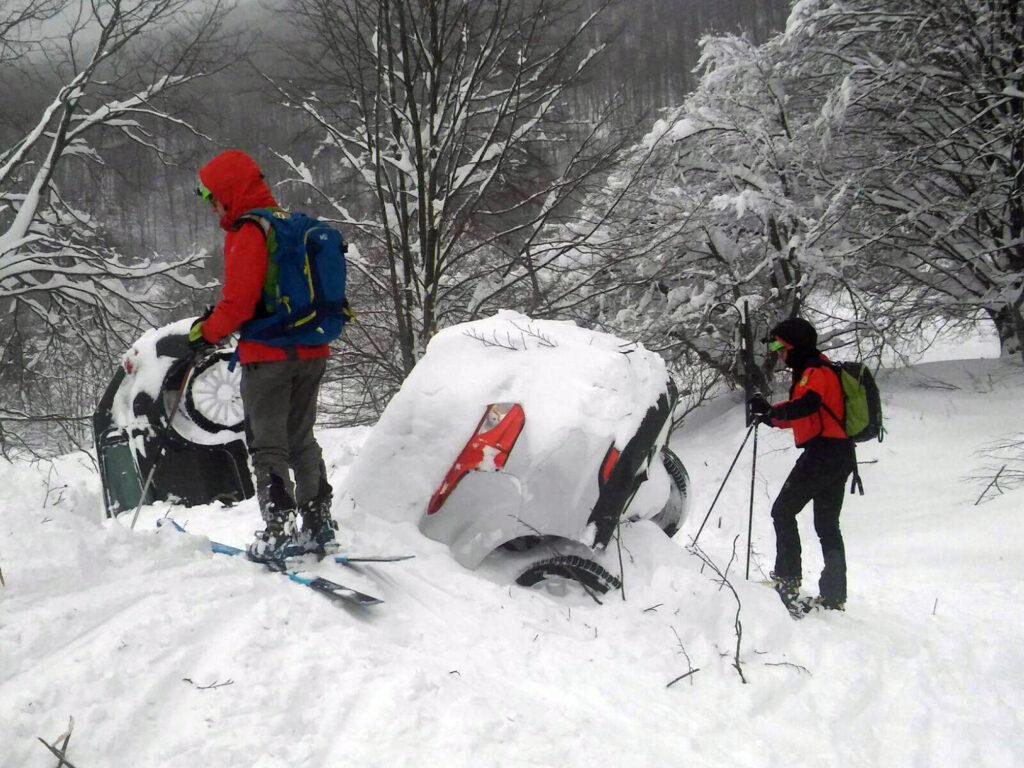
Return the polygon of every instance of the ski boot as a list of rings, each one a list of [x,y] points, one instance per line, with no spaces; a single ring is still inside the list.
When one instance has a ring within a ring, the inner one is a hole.
[[[824,610],[845,612],[845,602],[826,598],[819,596],[810,601],[809,605],[809,609],[814,610]]]
[[[331,516],[332,496],[332,487],[322,478],[318,495],[303,504],[300,509],[302,524],[299,540],[305,552],[315,553],[320,558],[338,553],[339,547],[336,537],[338,525]]]
[[[258,495],[265,526],[265,530],[255,532],[255,537],[246,550],[246,555],[250,560],[266,564],[271,563],[284,564],[287,559],[301,556],[305,551],[299,542],[294,503],[280,478],[272,475],[268,487],[260,489]]]
[[[793,618],[799,619],[808,612],[809,608],[807,601],[800,596],[801,578],[779,577],[773,571],[770,575],[773,586],[787,610]]]
[[[287,510],[266,520],[265,530],[255,532],[255,538],[248,546],[246,552],[248,559],[261,563],[284,563],[291,558],[301,557],[306,551],[298,540],[295,514],[294,510]]]

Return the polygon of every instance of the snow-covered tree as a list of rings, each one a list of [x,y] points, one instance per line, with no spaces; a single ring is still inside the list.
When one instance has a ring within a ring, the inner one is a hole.
[[[1024,256],[1024,203],[1021,192],[1024,175],[1024,28],[1016,3],[999,0],[853,0],[805,0],[795,5],[786,31],[759,47],[732,36],[704,40],[701,84],[684,104],[658,123],[630,160],[645,167],[641,181],[605,235],[636,255],[631,269],[610,269],[607,283],[623,287],[589,308],[592,318],[644,339],[683,368],[700,361],[734,382],[751,371],[739,361],[750,340],[737,337],[738,310],[749,305],[762,328],[787,315],[802,313],[823,329],[826,342],[858,343],[860,357],[884,344],[895,347],[930,324],[971,320],[984,310],[999,328],[1005,354],[1020,349]]]
[[[184,124],[160,105],[163,98],[198,77],[212,64],[211,46],[219,33],[220,5],[179,0],[17,0],[0,11],[0,57],[5,58],[2,84],[8,95],[20,88],[25,99],[7,103],[0,119],[0,304],[5,320],[0,356],[6,367],[12,360],[36,373],[42,381],[56,381],[62,364],[73,364],[78,352],[109,361],[108,340],[133,316],[152,323],[152,312],[165,306],[156,280],[167,277],[186,285],[195,285],[183,271],[200,259],[200,253],[174,258],[121,253],[113,237],[90,211],[105,190],[93,189],[68,193],[62,181],[74,163],[103,164],[102,144],[105,135],[122,142],[134,142],[160,154],[163,142],[152,126],[180,127]],[[29,392],[23,376],[18,387],[5,382],[2,413],[7,418],[29,419],[43,411],[55,420],[76,410],[65,400]],[[119,351],[126,347],[123,339],[113,347]]]
[[[852,258],[862,265],[861,286],[875,308],[874,315],[913,324],[936,319],[973,317],[985,311],[998,328],[1004,355],[1024,351],[1024,126],[1024,10],[1016,0],[808,0],[797,5],[786,37],[802,78],[814,87],[827,86],[828,96],[820,124],[829,141],[832,161],[854,198],[846,226],[847,244],[835,252],[837,258]]]
[[[296,0],[295,5],[310,26],[304,33],[303,79],[277,80],[289,103],[308,114],[323,140],[311,170],[296,158],[289,159],[298,179],[346,224],[359,253],[350,252],[354,282],[376,294],[360,306],[364,352],[377,345],[390,355],[388,376],[399,382],[416,362],[436,329],[503,305],[545,314],[539,274],[572,244],[545,240],[552,224],[573,214],[586,189],[608,165],[618,146],[602,121],[585,125],[570,121],[563,104],[597,50],[582,45],[598,12],[581,15],[573,4],[555,0],[382,0],[378,4],[343,0]],[[596,227],[575,229],[574,243],[587,239]],[[600,220],[609,201],[586,215]]]
[[[702,40],[702,75],[698,89],[678,108],[662,119],[636,148],[631,163],[643,168],[629,195],[606,230],[608,238],[634,257],[606,275],[609,286],[619,285],[599,306],[591,307],[593,318],[662,352],[679,370],[700,362],[732,382],[762,387],[766,382],[753,357],[755,341],[775,319],[808,310],[806,299],[843,274],[842,267],[824,258],[836,220],[843,217],[843,189],[823,190],[818,181],[824,154],[808,115],[815,102],[789,75],[787,53],[779,38],[759,47],[733,35]],[[754,324],[740,337],[741,317],[748,311]]]

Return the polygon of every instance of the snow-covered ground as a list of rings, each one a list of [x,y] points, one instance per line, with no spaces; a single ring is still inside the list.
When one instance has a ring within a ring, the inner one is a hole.
[[[1024,757],[1021,716],[1024,711],[1024,627],[1023,488],[975,505],[986,460],[977,452],[998,438],[1024,433],[1024,368],[996,359],[929,363],[882,378],[889,432],[886,441],[859,449],[866,496],[848,498],[843,517],[849,563],[849,611],[792,621],[772,591],[757,582],[770,567],[774,549],[768,507],[796,455],[787,433],[759,429],[750,582],[744,579],[752,452],[749,442],[698,542],[739,593],[741,636],[737,639],[737,600],[685,545],[694,537],[744,434],[740,401],[719,401],[693,416],[671,442],[691,473],[694,491],[691,517],[672,542],[648,521],[624,528],[621,543],[625,596],[609,595],[600,606],[583,594],[556,595],[510,586],[501,567],[464,570],[443,545],[424,538],[412,522],[387,520],[370,508],[336,505],[347,550],[358,553],[413,553],[413,561],[357,568],[321,564],[320,573],[377,594],[387,602],[369,609],[347,609],[252,564],[209,554],[203,538],[155,529],[167,506],[144,508],[137,527],[102,519],[98,483],[88,458],[79,454],[46,466],[0,466],[0,712],[0,767],[55,766],[37,736],[52,742],[75,719],[67,756],[79,768],[134,766],[640,766],[1017,766]],[[252,500],[232,509],[213,507],[171,510],[192,532],[243,544],[258,524]],[[340,489],[368,434],[364,430],[323,432],[332,481]],[[812,590],[821,561],[809,514],[801,515],[806,583]]]

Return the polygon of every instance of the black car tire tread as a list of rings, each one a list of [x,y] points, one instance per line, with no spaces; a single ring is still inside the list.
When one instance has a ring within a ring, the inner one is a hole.
[[[666,505],[665,509],[652,519],[663,531],[670,538],[674,537],[681,526],[683,505],[688,493],[689,479],[684,465],[675,453],[666,446],[662,448],[662,462],[680,497],[671,496]],[[678,498],[677,504],[672,504],[673,498]]]
[[[568,579],[578,582],[595,591],[603,594],[612,589],[621,588],[621,581],[596,562],[579,556],[572,555],[555,557],[537,562],[530,566],[516,579],[516,583],[522,586],[532,586],[549,577],[554,576]]]
[[[684,497],[688,495],[688,474],[683,463],[673,451],[666,446],[662,450],[662,459],[664,467],[674,482],[676,486]]]

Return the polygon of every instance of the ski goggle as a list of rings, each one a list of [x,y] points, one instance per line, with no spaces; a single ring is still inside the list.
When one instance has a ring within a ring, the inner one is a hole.
[[[777,353],[784,349],[790,348],[790,345],[780,339],[776,339],[768,343],[768,348],[770,352]]]
[[[199,182],[196,187],[195,191],[198,197],[199,197],[204,201],[208,203],[213,203],[215,198],[210,190],[206,186]]]

